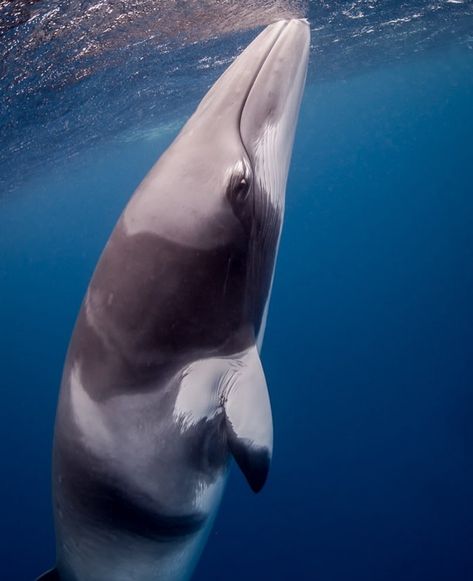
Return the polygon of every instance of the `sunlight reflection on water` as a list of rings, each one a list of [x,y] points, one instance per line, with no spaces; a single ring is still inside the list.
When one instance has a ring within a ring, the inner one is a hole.
[[[80,0],[16,1],[0,0],[0,141],[0,183],[4,192],[13,188],[45,162],[54,163],[100,140],[117,138],[135,131],[153,131],[158,126],[174,123],[190,112],[207,88],[255,34],[255,29],[281,18],[308,16],[312,31],[312,55],[308,81],[347,77],[450,42],[468,43],[473,25],[473,4],[448,1],[340,0],[243,0],[239,2],[211,0],[174,1],[136,0]]]

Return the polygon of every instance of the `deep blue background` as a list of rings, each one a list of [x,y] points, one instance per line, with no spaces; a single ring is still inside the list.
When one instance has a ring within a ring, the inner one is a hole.
[[[254,496],[235,467],[220,512],[195,578],[205,580],[316,579],[320,581],[471,581],[473,577],[473,129],[473,53],[459,47],[348,80],[313,85],[306,90],[288,188],[287,211],[263,355],[273,406],[275,430],[275,454],[270,478],[262,494]],[[58,168],[44,167],[44,175],[2,202],[0,216],[0,351],[2,359],[0,443],[2,457],[1,580],[29,581],[53,562],[54,545],[49,492],[50,450],[55,406],[63,359],[74,320],[97,257],[128,197],[173,135],[167,133],[149,140],[98,148]]]

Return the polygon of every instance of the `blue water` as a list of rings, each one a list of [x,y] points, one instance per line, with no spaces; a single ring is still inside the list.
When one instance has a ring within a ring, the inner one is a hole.
[[[465,45],[451,45],[362,73],[318,82],[315,74],[305,92],[288,188],[286,217],[262,358],[272,399],[275,429],[275,453],[269,481],[261,494],[254,496],[237,469],[233,469],[222,507],[195,576],[195,580],[440,581],[472,581],[473,569],[473,52]],[[29,581],[53,563],[54,547],[50,497],[50,453],[55,407],[63,360],[75,317],[100,251],[130,194],[179,128],[174,125],[141,139],[97,144],[58,165],[46,164],[0,204],[0,345],[2,376],[0,439],[2,445],[0,579]]]

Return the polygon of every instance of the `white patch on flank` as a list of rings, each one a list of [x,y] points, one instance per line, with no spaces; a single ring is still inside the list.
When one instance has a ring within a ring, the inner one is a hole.
[[[96,333],[106,347],[113,349],[113,346],[111,345],[107,335],[104,331],[104,326],[100,324],[100,318],[96,315],[103,312],[103,308],[106,302],[109,307],[113,303],[114,297],[114,293],[110,293],[105,299],[99,291],[93,290],[89,287],[85,299],[85,314],[87,323]]]
[[[94,450],[99,449],[103,451],[113,445],[111,435],[105,424],[103,415],[97,403],[92,400],[85,390],[81,381],[79,367],[76,363],[72,369],[70,377],[70,389],[72,408],[74,419],[83,437],[85,444]]]
[[[86,319],[89,325],[95,328],[92,306],[91,301],[91,293],[90,286],[87,290],[84,302]]]
[[[168,459],[168,450],[165,437],[165,431],[168,427],[167,423],[158,421],[166,396],[166,390],[161,390],[151,393],[141,393],[121,394],[96,402],[89,396],[83,384],[79,365],[75,363],[70,376],[70,394],[73,419],[80,433],[80,440],[90,451],[104,462],[114,474],[124,482],[161,502],[161,496],[166,494],[156,481],[156,467],[161,458]],[[179,507],[168,507],[172,510],[181,510]]]
[[[86,294],[85,301],[85,313],[87,322],[102,339],[102,335],[100,325],[97,324],[95,313],[95,309],[97,308],[97,293],[93,292],[89,286]]]

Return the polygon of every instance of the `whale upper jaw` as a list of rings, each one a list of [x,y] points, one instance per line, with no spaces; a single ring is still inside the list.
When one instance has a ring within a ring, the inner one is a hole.
[[[248,158],[253,173],[262,184],[274,203],[284,207],[284,195],[298,115],[306,78],[310,46],[310,28],[305,18],[279,21],[267,27],[238,57],[207,93],[194,114],[184,128],[183,134],[205,131],[213,143],[218,143],[222,134],[227,140],[230,132],[238,134],[238,144],[242,149],[235,163],[241,163],[239,157]]]
[[[227,197],[227,187],[232,175],[246,168],[250,170],[256,189],[256,193],[276,205],[281,214],[284,208],[284,194],[298,113],[304,87],[310,44],[310,33],[308,23],[302,20],[285,20],[268,26],[236,59],[210,89],[174,141],[151,170],[134,195],[123,216],[123,223],[127,234],[152,233],[187,247],[207,249],[226,244],[239,235],[239,221],[234,219]]]
[[[243,107],[240,122],[240,131],[243,144],[250,158],[254,173],[258,180],[258,185],[269,197],[272,204],[283,211],[286,185],[298,116],[306,78],[310,43],[310,31],[306,21],[291,20],[274,27],[276,31],[281,29],[268,54],[261,66],[249,92]]]

